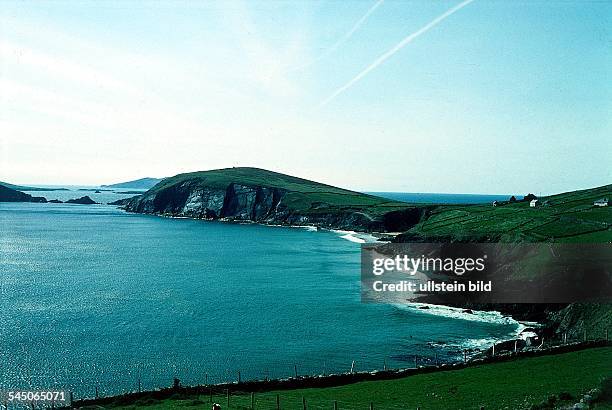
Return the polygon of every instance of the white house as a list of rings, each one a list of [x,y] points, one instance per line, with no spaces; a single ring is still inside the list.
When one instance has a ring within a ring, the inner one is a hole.
[[[539,201],[538,199],[534,199],[530,201],[530,207],[536,207],[538,205]]]
[[[596,200],[593,204],[594,206],[603,207],[608,206],[608,198],[601,198],[603,199]]]

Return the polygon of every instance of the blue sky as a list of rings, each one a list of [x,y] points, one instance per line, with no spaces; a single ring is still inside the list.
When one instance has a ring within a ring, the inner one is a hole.
[[[381,191],[473,193],[551,193],[612,183],[612,3],[604,1],[349,1],[257,2],[135,1],[0,2],[0,179],[16,183],[73,184],[100,184],[148,176],[169,176],[182,172],[234,166],[257,166],[359,190]],[[411,35],[416,36],[378,65],[376,61]]]

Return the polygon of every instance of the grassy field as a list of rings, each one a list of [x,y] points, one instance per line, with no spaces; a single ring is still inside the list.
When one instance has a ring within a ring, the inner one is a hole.
[[[319,389],[305,389],[267,392],[254,394],[255,409],[275,409],[278,393],[282,409],[302,409],[302,398],[305,398],[308,409],[333,409],[333,402],[337,401],[339,409],[368,409],[371,402],[375,409],[479,409],[482,405],[486,409],[524,409],[542,403],[554,395],[557,404],[572,404],[578,401],[583,394],[598,386],[605,377],[612,376],[612,348],[603,347],[562,354],[520,359],[508,362],[481,365],[469,368],[417,375],[395,380],[364,382],[338,387]],[[145,398],[129,405],[116,403],[107,407],[120,408],[172,409],[179,408],[210,408],[210,395],[192,396],[176,396],[162,401]],[[251,401],[250,393],[232,393],[229,409],[249,409]],[[213,396],[213,401],[221,404],[223,409],[227,409],[227,398],[225,394]],[[609,405],[600,404],[597,408],[610,408]],[[559,401],[559,397],[571,397],[567,400]]]
[[[612,184],[596,188],[554,195],[540,199],[540,205],[534,208],[530,207],[528,202],[505,203],[493,208],[492,204],[478,205],[438,206],[429,217],[409,230],[404,237],[408,240],[416,238],[427,240],[446,239],[464,241],[540,242],[544,241],[565,242],[612,242],[612,207],[595,207],[592,202],[603,197],[612,198]]]

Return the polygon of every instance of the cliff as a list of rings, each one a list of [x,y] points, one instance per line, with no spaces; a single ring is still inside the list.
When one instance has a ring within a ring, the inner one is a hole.
[[[328,228],[368,231],[394,231],[407,229],[418,222],[427,214],[429,207],[420,207],[348,190],[258,168],[230,168],[184,174],[165,179],[140,196],[129,199],[124,206],[127,211],[133,212],[216,220],[247,221],[270,224],[299,225],[310,225]]]

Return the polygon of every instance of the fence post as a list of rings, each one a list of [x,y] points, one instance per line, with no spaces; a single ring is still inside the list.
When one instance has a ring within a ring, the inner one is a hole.
[[[254,392],[251,392],[251,410],[255,409],[254,408]]]
[[[307,410],[306,401],[305,397],[303,395],[302,398],[302,406],[303,410]]]
[[[276,409],[279,410],[280,410],[280,397],[278,393],[276,396]]]
[[[229,389],[226,389],[227,397],[227,407],[229,410],[230,404],[230,393]]]
[[[435,354],[435,362],[434,362],[436,367],[439,366],[438,355],[437,351],[433,354]]]
[[[492,356],[495,356],[495,342],[492,347]]]
[[[351,369],[350,373],[352,374],[354,373],[354,369],[355,361],[353,360],[351,365]]]
[[[297,380],[298,375],[297,370],[297,365],[294,364],[294,375]]]
[[[514,345],[514,351],[516,354],[518,350],[517,348],[518,340],[515,340]]]
[[[370,408],[369,406],[370,410],[371,410],[375,409],[374,408],[373,402],[370,402]]]
[[[335,399],[333,403],[333,408],[334,410],[338,410],[337,402]]]
[[[416,354],[414,357],[414,366],[416,370],[418,367],[417,360],[418,362],[418,357]]]
[[[387,369],[387,365],[386,358],[385,356],[383,363],[383,370],[386,371]]]
[[[464,363],[467,363],[467,355],[466,350],[463,350],[464,356]]]
[[[97,399],[99,398],[99,394],[98,387],[96,384],[95,389],[95,398]]]
[[[567,344],[567,332],[564,332],[564,344]]]

